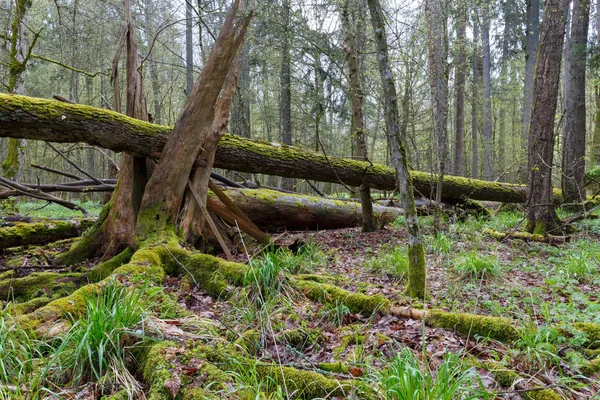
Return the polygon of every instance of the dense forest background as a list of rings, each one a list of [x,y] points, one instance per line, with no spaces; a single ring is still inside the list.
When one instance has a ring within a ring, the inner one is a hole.
[[[273,142],[282,142],[332,155],[351,157],[356,154],[351,127],[351,102],[341,17],[341,2],[328,0],[265,2],[249,0],[244,7],[256,10],[244,50],[244,62],[232,111],[230,133]],[[448,109],[445,163],[446,173],[491,180],[525,183],[525,167],[527,163],[527,134],[523,126],[525,96],[532,85],[526,78],[528,8],[538,8],[537,24],[543,18],[543,5],[534,0],[481,2],[464,0],[442,4],[444,73],[448,80]],[[74,102],[112,109],[115,103],[111,82],[111,65],[122,33],[123,7],[120,1],[33,1],[26,17],[28,47],[36,37],[24,76],[24,95],[48,98],[58,94]],[[213,0],[187,2],[145,0],[132,3],[148,110],[156,124],[173,125],[192,85],[203,65],[229,5],[227,1]],[[424,4],[399,0],[384,2],[388,39],[399,98],[401,134],[406,140],[410,168],[435,172],[438,153],[434,144],[427,48],[428,35]],[[365,1],[349,1],[349,15],[356,37],[364,95],[363,111],[369,160],[390,164],[383,115],[381,81],[378,75],[375,43]],[[587,46],[576,51],[587,55],[588,80],[586,84],[588,169],[598,164],[594,156],[598,89],[596,58],[597,25],[592,17]],[[111,159],[117,161],[114,153],[85,145],[63,146],[75,161],[96,177],[108,177]],[[8,34],[14,17],[15,1],[1,0],[0,5],[2,55],[0,82],[7,92],[10,61]],[[50,165],[63,161],[43,143],[29,142],[25,145],[23,166],[35,163]],[[560,100],[556,116],[555,187],[559,187],[565,102]],[[22,167],[16,180],[51,182],[58,179],[56,175]],[[329,193],[345,190],[343,186],[324,183],[319,187]],[[9,140],[0,138],[0,159],[4,159]],[[274,178],[257,177],[264,185],[281,186]],[[312,191],[304,182],[296,182],[297,191]],[[559,98],[565,93],[566,84],[561,83]],[[596,4],[590,6],[592,16],[597,15]],[[528,31],[533,34],[539,29],[536,23]],[[565,56],[562,63],[568,63],[572,56]],[[571,35],[568,23],[566,44]]]

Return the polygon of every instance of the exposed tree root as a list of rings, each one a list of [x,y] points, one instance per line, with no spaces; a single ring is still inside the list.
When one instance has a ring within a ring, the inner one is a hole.
[[[485,229],[481,232],[498,240],[513,239],[518,239],[529,242],[536,242],[547,243],[552,245],[556,245],[568,242],[571,238],[568,236],[563,236],[547,235],[535,234],[527,232],[520,231],[510,232],[503,232],[495,230],[489,229]]]

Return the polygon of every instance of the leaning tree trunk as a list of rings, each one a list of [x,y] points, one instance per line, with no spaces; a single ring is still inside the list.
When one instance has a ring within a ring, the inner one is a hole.
[[[557,104],[562,52],[565,30],[565,13],[569,0],[548,0],[540,30],[540,41],[533,94],[533,106],[530,125],[529,138],[529,179],[527,205],[527,231],[537,234],[544,234],[556,228],[558,221],[553,200],[552,173],[554,141],[554,126]]]
[[[586,112],[586,100],[585,95],[587,42],[590,8],[590,0],[573,0],[573,13],[570,38],[568,42],[569,49],[568,54],[570,58],[564,78],[568,84],[565,93],[565,101],[566,105],[562,164],[562,189],[564,198],[570,202],[582,202],[586,199],[584,186],[585,166]]]
[[[540,7],[539,0],[526,0],[527,16],[525,42],[525,77],[523,101],[523,146],[529,147],[530,134],[529,133],[532,109],[533,107],[533,93],[539,38],[539,17]],[[522,175],[525,182],[528,176],[527,171]]]
[[[349,14],[349,0],[345,0],[342,9],[342,25],[344,32],[344,49],[349,68],[349,79],[352,114],[351,121],[351,128],[352,132],[351,136],[355,142],[355,154],[359,160],[368,161],[367,149],[365,137],[365,131],[362,107],[363,97],[359,61],[356,46],[356,42]],[[371,194],[369,186],[362,184],[359,188],[363,217],[362,220],[362,232],[374,232],[377,228],[374,220]]]
[[[372,24],[376,39],[380,74],[384,91],[385,118],[387,127],[388,141],[391,146],[391,155],[398,179],[400,199],[405,212],[408,237],[409,275],[406,291],[412,297],[423,299],[426,293],[426,266],[424,249],[419,227],[413,189],[412,179],[409,173],[405,149],[400,139],[397,95],[392,71],[389,60],[387,39],[382,9],[378,0],[368,0]]]

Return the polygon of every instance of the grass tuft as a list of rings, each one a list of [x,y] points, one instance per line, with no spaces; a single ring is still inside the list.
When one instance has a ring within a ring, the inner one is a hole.
[[[502,271],[499,263],[496,258],[490,255],[481,254],[476,251],[469,251],[471,252],[461,254],[452,260],[451,265],[461,278],[470,280],[493,279],[498,277]]]

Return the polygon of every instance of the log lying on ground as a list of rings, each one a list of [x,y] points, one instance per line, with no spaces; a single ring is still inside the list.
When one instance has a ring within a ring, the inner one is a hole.
[[[31,224],[25,223],[20,223],[10,227],[0,228],[0,250],[6,248],[18,246],[44,244],[81,235],[84,230],[93,225],[94,219],[74,219],[76,220],[54,221],[48,223],[44,222]]]
[[[360,203],[343,201],[311,196],[289,194],[266,189],[230,189],[225,191],[226,195],[248,216],[251,221],[261,229],[268,231],[275,231],[284,229],[291,230],[334,229],[360,226],[362,221],[361,207]],[[402,214],[401,210],[397,208],[378,206],[374,206],[374,212],[376,220],[381,226],[389,223]]]
[[[155,157],[159,155],[171,131],[170,127],[160,126],[130,118],[118,113],[92,107],[14,95],[0,94],[0,136],[59,142],[83,142],[117,151],[123,151],[146,157]],[[352,186],[359,186],[363,183],[374,189],[396,190],[397,180],[393,169],[382,165],[329,156],[288,146],[250,140],[225,134],[218,145],[214,166],[249,173],[261,173],[280,176],[346,184]],[[443,182],[444,199],[458,199],[466,197],[471,199],[514,203],[525,203],[526,186],[477,180],[445,175]],[[426,172],[411,171],[415,190],[427,198],[435,191],[436,177]]]
[[[498,240],[513,239],[517,239],[522,240],[528,242],[536,242],[547,243],[552,245],[556,245],[568,242],[571,238],[568,236],[542,235],[538,234],[534,234],[527,232],[520,231],[508,232],[504,232],[491,229],[485,229],[481,232],[492,237]]]

